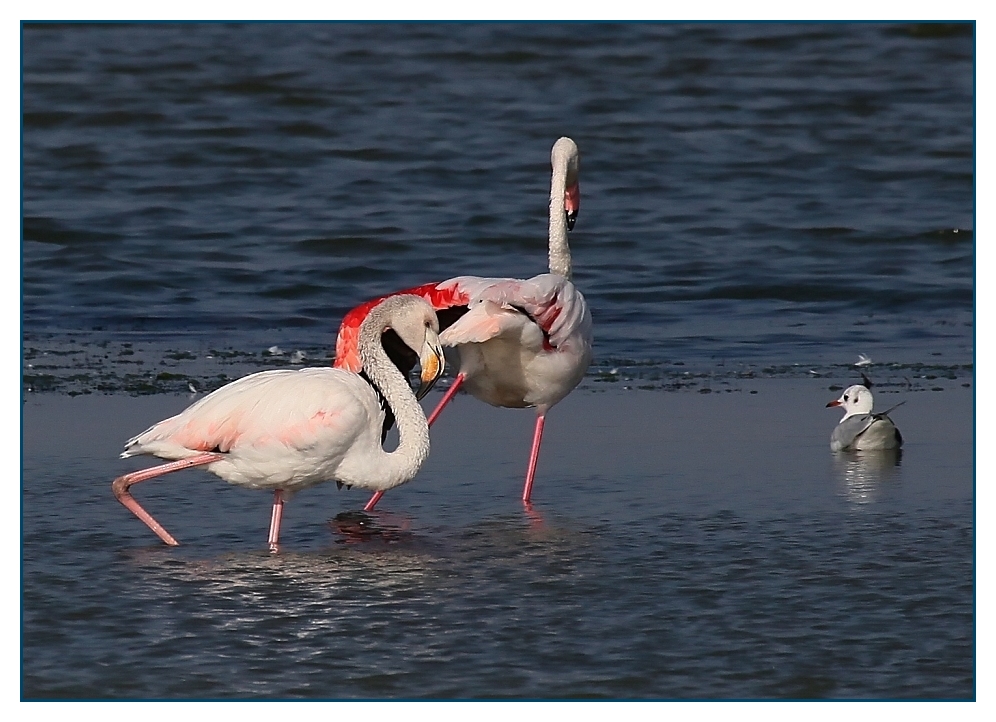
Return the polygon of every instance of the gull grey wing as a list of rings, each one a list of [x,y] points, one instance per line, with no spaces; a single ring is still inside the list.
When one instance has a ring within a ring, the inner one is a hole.
[[[856,414],[841,421],[834,429],[831,436],[831,451],[838,451],[844,450],[850,447],[861,433],[868,429],[874,420],[873,416],[869,414]]]

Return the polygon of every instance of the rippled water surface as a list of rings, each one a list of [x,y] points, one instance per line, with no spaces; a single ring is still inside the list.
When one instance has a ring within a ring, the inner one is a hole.
[[[217,386],[216,375],[243,371],[196,364],[214,351],[258,365],[272,345],[326,359],[342,313],[373,294],[457,275],[528,276],[544,271],[550,149],[559,135],[571,135],[582,150],[582,211],[571,238],[576,278],[592,306],[597,338],[595,368],[650,364],[665,374],[684,366],[852,363],[862,351],[879,362],[934,365],[959,372],[972,363],[973,185],[973,42],[971,27],[858,24],[429,24],[288,24],[25,25],[23,54],[24,208],[23,281],[27,389],[186,389],[186,379],[156,378],[162,371]]]
[[[820,380],[762,380],[709,394],[642,391],[575,392],[551,413],[530,512],[518,501],[531,431],[531,412],[493,409],[464,396],[434,425],[433,453],[415,481],[387,494],[372,517],[358,513],[367,495],[330,484],[301,492],[286,505],[281,555],[265,551],[271,496],[227,485],[200,471],[185,472],[135,487],[136,496],[182,543],[171,550],[113,500],[108,484],[113,475],[146,463],[114,458],[126,435],[185,406],[185,396],[36,396],[25,405],[23,693],[30,697],[169,698],[967,698],[974,694],[974,610],[971,391],[964,389],[909,395],[906,415],[894,414],[908,441],[900,456],[832,456],[827,442],[838,413],[822,408],[829,394]],[[100,420],[81,429],[60,429],[59,418]]]
[[[819,24],[198,24],[32,25],[23,26],[22,461],[22,695],[29,698],[969,698],[974,696],[974,41],[971,25]],[[595,325],[595,359],[582,387],[551,412],[531,513],[517,501],[534,417],[530,411],[495,410],[462,395],[433,430],[433,454],[416,480],[385,498],[375,517],[356,517],[365,497],[327,485],[301,493],[287,505],[284,554],[264,552],[269,499],[193,470],[142,486],[136,494],[184,544],[168,550],[111,497],[109,480],[148,461],[116,459],[125,439],[189,403],[191,396],[251,371],[298,362],[327,364],[342,313],[375,294],[456,275],[529,276],[545,271],[549,149],[560,135],[571,135],[581,150],[581,211],[571,238],[576,282],[589,300]],[[827,439],[840,413],[822,407],[857,379],[859,353],[869,356],[879,404],[907,403],[893,414],[908,443],[897,457],[833,457]]]

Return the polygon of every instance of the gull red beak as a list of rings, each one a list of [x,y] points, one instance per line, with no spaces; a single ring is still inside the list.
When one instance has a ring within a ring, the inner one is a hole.
[[[832,407],[836,407],[841,406],[841,404],[839,400],[835,400],[826,404],[826,408]]]

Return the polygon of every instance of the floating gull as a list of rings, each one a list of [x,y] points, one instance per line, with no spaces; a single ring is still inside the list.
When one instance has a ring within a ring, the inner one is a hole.
[[[864,376],[865,385],[854,385],[846,389],[838,399],[828,403],[826,407],[842,407],[845,411],[845,415],[832,432],[830,444],[832,451],[898,449],[903,443],[902,434],[887,415],[905,401],[881,413],[873,413],[873,396],[870,389],[871,382]]]

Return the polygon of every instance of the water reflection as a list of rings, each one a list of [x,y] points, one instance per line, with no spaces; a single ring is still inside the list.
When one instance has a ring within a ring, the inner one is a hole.
[[[529,528],[533,531],[543,531],[545,524],[544,519],[541,513],[535,509],[532,503],[528,501],[524,501],[523,504],[525,514],[529,522]]]
[[[844,451],[834,453],[835,475],[839,483],[841,494],[853,503],[864,504],[876,502],[881,498],[885,489],[898,479],[902,453],[901,449],[872,451]]]
[[[518,565],[527,557],[535,563],[570,556],[585,543],[576,530],[548,524],[536,510],[529,508],[524,516],[491,519],[468,527],[421,529],[410,517],[387,512],[346,511],[327,521],[331,534],[329,545],[315,551],[270,553],[266,551],[205,553],[205,549],[194,545],[170,549],[154,545],[126,552],[133,568],[139,572],[142,597],[171,598],[188,595],[193,589],[203,601],[209,598],[253,606],[260,601],[276,602],[288,613],[332,602],[341,607],[345,599],[366,600],[395,596],[398,592],[435,594],[446,570],[487,559]]]
[[[359,543],[375,544],[380,543],[388,545],[410,540],[414,537],[411,531],[412,523],[410,518],[383,512],[347,511],[338,514],[327,523],[336,537],[336,543],[354,544]]]

